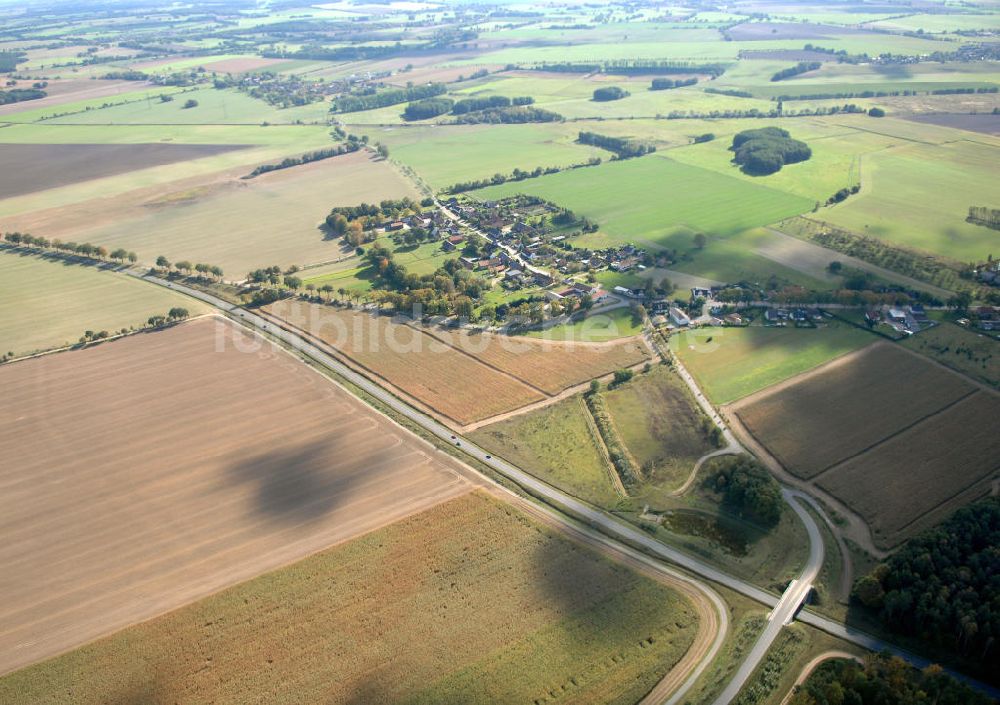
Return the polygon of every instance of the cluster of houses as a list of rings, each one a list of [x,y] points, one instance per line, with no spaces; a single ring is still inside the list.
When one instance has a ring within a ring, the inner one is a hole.
[[[647,251],[629,244],[597,251],[565,246],[566,234],[557,234],[557,229],[546,218],[562,211],[552,204],[533,197],[515,196],[498,201],[463,201],[453,197],[444,203],[446,209],[470,223],[490,238],[493,243],[517,255],[520,261],[539,267],[544,266],[565,276],[589,269],[608,269],[617,272],[646,269]]]
[[[868,325],[874,327],[882,322],[899,334],[911,335],[927,328],[935,324],[929,318],[923,306],[919,304],[901,307],[891,306],[884,310],[873,309],[865,312],[865,321]]]
[[[807,326],[812,325],[824,318],[823,314],[820,310],[813,308],[769,308],[764,311],[764,321],[765,325],[781,327],[786,326],[790,324],[796,326]]]
[[[972,325],[980,330],[988,332],[996,332],[1000,331],[1000,308],[989,306],[981,306],[970,312],[972,321],[969,318],[959,319],[958,323],[967,326]]]

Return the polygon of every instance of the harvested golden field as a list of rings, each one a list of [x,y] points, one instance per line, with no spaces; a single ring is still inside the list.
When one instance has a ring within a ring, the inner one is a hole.
[[[734,405],[733,409],[748,430],[790,472],[803,479],[809,479],[970,394],[976,387],[970,382],[894,345],[879,343],[838,359],[812,372],[748,397]]]
[[[517,377],[549,394],[556,394],[569,387],[609,374],[615,370],[633,366],[650,358],[650,352],[640,337],[602,343],[560,342],[482,333],[473,335],[468,332],[435,328],[428,331],[431,335],[475,357],[490,366]]]
[[[268,306],[266,311],[317,337],[361,367],[428,408],[462,426],[544,399],[544,395],[512,376],[491,368],[475,359],[408,325],[393,322],[389,317],[290,300],[284,300]]]
[[[462,468],[382,417],[301,362],[215,316],[85,349],[0,366],[0,443],[4,459],[0,467],[0,673],[19,668],[157,615],[468,491],[473,485],[461,476]],[[0,701],[41,702],[24,689],[7,685]],[[127,688],[133,673],[116,681],[103,667],[92,674],[108,687]],[[61,687],[46,696],[84,703],[83,692]],[[140,650],[126,638],[129,656],[140,660],[154,645],[144,641]],[[198,637],[180,641],[201,666]],[[105,689],[101,702],[115,701]]]
[[[988,391],[978,391],[954,405],[887,439],[870,450],[826,471],[815,480],[819,486],[850,506],[869,523],[876,543],[886,548],[894,546],[918,532],[942,520],[956,509],[988,493],[1000,469],[1000,437],[997,433],[997,420],[1000,416],[1000,398]]]
[[[211,263],[224,268],[227,278],[240,279],[250,270],[263,266],[304,265],[339,258],[345,254],[338,242],[326,236],[321,227],[332,206],[417,195],[413,188],[386,163],[359,151],[287,169],[276,170],[249,180],[240,179],[254,168],[260,149],[234,152],[249,161],[228,160],[238,165],[202,173],[185,173],[211,160],[190,162],[174,173],[178,178],[151,187],[130,173],[93,183],[93,188],[76,194],[67,204],[57,191],[52,199],[32,194],[14,202],[18,214],[4,219],[4,228],[66,240],[87,241],[113,249],[119,247],[137,252],[141,261],[149,263],[162,254],[172,261],[187,260]],[[162,168],[160,178],[171,172]]]
[[[558,698],[570,703],[635,703],[653,688],[693,645],[700,624],[692,605],[671,589],[591,552],[486,495],[475,493],[459,498],[95,643],[0,680],[0,701],[14,705],[181,702],[190,705],[206,703],[538,703]]]

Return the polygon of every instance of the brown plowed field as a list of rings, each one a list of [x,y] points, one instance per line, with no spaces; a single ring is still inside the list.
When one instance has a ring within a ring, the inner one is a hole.
[[[876,544],[887,547],[896,545],[916,533],[945,519],[949,514],[963,505],[987,494],[1000,469],[1000,438],[997,433],[997,420],[1000,416],[1000,398],[990,392],[978,391],[949,408],[890,438],[869,451],[832,468],[815,479],[818,485],[857,511],[870,524]]]
[[[473,358],[410,326],[394,322],[388,317],[289,300],[284,300],[267,307],[268,312],[314,335],[369,372],[381,378],[427,407],[462,425],[520,407],[544,398],[543,394],[514,377],[486,366]]]
[[[986,493],[1000,470],[1000,437],[996,432],[996,420],[1000,415],[1000,395],[896,345],[881,342],[836,360],[820,368],[741,400],[731,408],[746,429],[788,472],[812,484],[819,494],[840,502],[864,520],[877,547],[887,549],[945,518],[950,512]]]
[[[238,145],[195,145],[150,143],[141,144],[0,144],[0,161],[4,166],[0,176],[0,198],[6,198],[151,167],[197,159],[243,148]]]
[[[567,388],[605,375],[615,370],[630,367],[650,358],[650,352],[639,337],[605,343],[567,343],[497,335],[486,333],[479,334],[436,328],[429,331],[431,335],[460,350],[467,352],[483,362],[510,374],[550,394],[556,394]]]
[[[733,408],[748,429],[789,472],[804,479],[810,478],[971,393],[976,387],[964,379],[895,346],[887,344],[876,344],[834,361],[814,374],[788,384],[770,388],[734,404]]]
[[[21,667],[171,609],[467,491],[473,485],[461,477],[459,467],[284,352],[275,349],[214,316],[84,350],[38,358],[0,368],[0,444],[4,458],[0,468],[0,673]]]
[[[685,595],[570,540],[519,511],[485,495],[474,492],[70,653],[0,680],[0,701],[12,705],[39,705],[277,703],[377,705],[390,702],[484,704],[550,702],[558,692],[559,703],[630,705],[638,701],[675,667],[683,678],[715,636],[711,605],[683,584]]]
[[[361,367],[379,377],[424,406],[463,426],[502,414],[555,395],[572,386],[636,364],[651,356],[640,338],[604,343],[565,343],[416,326],[394,321],[388,317],[285,299],[268,307],[266,311],[319,338]]]

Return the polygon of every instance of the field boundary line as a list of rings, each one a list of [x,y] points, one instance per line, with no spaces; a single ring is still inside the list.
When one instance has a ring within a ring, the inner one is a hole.
[[[477,357],[471,353],[458,347],[425,329],[405,320],[402,324],[430,337],[445,345],[449,348],[464,355],[479,364],[489,368],[502,375],[521,383],[546,397],[552,397],[554,395],[519,377],[488,362]]]
[[[835,470],[844,464],[874,450],[883,444],[947,411],[982,391],[977,389],[973,389],[958,398],[904,426],[855,453],[848,456],[822,469],[807,480],[811,482]]]
[[[654,558],[626,543],[621,543],[583,522],[572,514],[557,509],[538,496],[533,501],[516,493],[412,431],[376,407],[373,411],[413,438],[437,457],[444,455],[455,475],[469,484],[471,491],[481,490],[497,495],[506,495],[510,503],[568,537],[618,562],[656,579],[686,597],[699,617],[699,635],[681,658],[641,702],[655,704],[677,705],[713,661],[728,634],[728,608],[714,589],[697,577],[689,576],[662,559]],[[297,359],[302,355],[273,341],[250,324],[217,312],[212,314],[228,321],[231,325],[250,331],[256,336]],[[332,369],[325,374],[308,361],[308,366],[347,393],[350,397],[371,408],[371,404],[349,388]],[[706,639],[713,632],[715,638]]]
[[[373,381],[377,380],[378,384],[394,395],[423,412],[439,420],[446,425],[456,430],[461,430],[461,422],[444,413],[430,407],[398,387],[377,373],[348,355],[328,344],[311,333],[262,309],[257,309],[256,313],[277,326],[293,332],[349,367]]]
[[[859,514],[839,500],[810,482],[802,480],[788,471],[749,430],[742,422],[732,405],[720,407],[720,411],[726,418],[732,431],[747,447],[751,454],[758,458],[781,482],[804,493],[817,497],[847,519],[849,532],[848,537],[866,551],[880,560],[888,556],[889,552],[876,547],[871,529]],[[844,527],[837,527],[837,532],[844,536]]]
[[[578,403],[583,407],[586,419],[586,423],[593,440],[599,451],[604,462],[605,468],[609,476],[611,481],[619,495],[625,499],[629,496],[627,491],[616,468],[612,462],[610,456],[607,446],[597,426],[594,418],[588,404],[581,398]]]
[[[544,399],[468,424],[460,429],[462,433],[468,433],[490,425],[504,421],[511,418],[538,410],[565,400],[588,390],[592,379],[568,387],[553,395],[548,395]],[[634,372],[639,371],[652,360],[647,359],[637,363],[628,369]],[[610,372],[594,379],[600,382],[607,383],[613,380],[614,372]]]
[[[738,413],[742,408],[764,400],[810,378],[838,368],[871,351],[877,346],[887,346],[892,344],[888,341],[883,339],[878,339],[860,348],[846,352],[813,368],[803,371],[762,389],[723,405],[733,412]]]

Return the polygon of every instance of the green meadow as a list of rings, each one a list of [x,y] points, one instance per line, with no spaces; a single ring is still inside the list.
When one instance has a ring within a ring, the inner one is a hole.
[[[849,325],[831,322],[817,329],[776,328],[759,326],[740,328],[719,328],[680,332],[670,338],[671,347],[711,400],[717,404],[726,404],[782,381],[877,340],[874,335]]]
[[[730,235],[745,229],[773,222],[812,209],[813,201],[764,186],[675,161],[657,154],[641,158],[619,161],[491,187],[473,193],[479,199],[497,199],[517,193],[529,193],[549,200],[594,220],[600,225],[600,231],[614,241],[650,243],[655,246],[690,248],[691,230],[720,235]]]
[[[413,168],[433,189],[442,189],[458,182],[492,177],[497,172],[508,174],[516,168],[530,170],[536,167],[563,166],[585,162],[592,157],[607,157],[608,153],[600,149],[575,143],[577,131],[568,125],[483,125],[452,127],[408,127],[367,130],[370,138],[389,145],[391,158]]]

